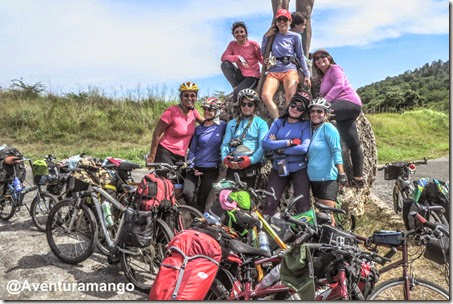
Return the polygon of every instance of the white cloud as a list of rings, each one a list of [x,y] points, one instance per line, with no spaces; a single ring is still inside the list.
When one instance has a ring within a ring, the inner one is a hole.
[[[220,73],[219,58],[231,36],[223,21],[227,18],[234,19],[269,18],[271,13],[270,0],[228,0],[154,1],[60,0],[24,0],[18,1],[0,0],[0,71],[0,85],[7,85],[9,80],[23,76],[27,80],[50,82],[55,87],[69,88],[92,85],[103,87],[121,86],[133,87],[140,83],[159,83],[209,77]],[[314,34],[312,47],[334,47],[348,45],[365,45],[391,37],[397,37],[406,33],[424,34],[439,33],[448,33],[448,5],[445,1],[423,0],[376,0],[370,1],[354,0],[316,0],[313,14]],[[253,37],[261,43],[261,33],[254,33]]]

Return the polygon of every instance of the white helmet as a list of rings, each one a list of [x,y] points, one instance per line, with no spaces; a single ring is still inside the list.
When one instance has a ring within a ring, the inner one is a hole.
[[[237,102],[240,103],[244,97],[245,97],[251,101],[253,101],[257,106],[257,102],[259,99],[258,94],[253,89],[245,88],[247,89],[242,89],[238,94],[237,98]]]
[[[319,97],[310,101],[310,103],[308,107],[310,109],[314,106],[320,107],[327,111],[327,112],[330,111],[331,106],[330,102],[325,99],[326,98]]]

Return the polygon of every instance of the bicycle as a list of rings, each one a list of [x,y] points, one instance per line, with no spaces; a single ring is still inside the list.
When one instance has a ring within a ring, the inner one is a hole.
[[[49,178],[41,183],[39,179],[33,179],[33,185],[26,187],[23,186],[23,182],[19,178],[14,166],[14,173],[7,185],[7,187],[0,203],[0,219],[7,221],[13,217],[24,206],[30,214],[33,223],[39,231],[45,231],[44,226],[45,228],[46,215],[49,211],[51,207],[57,203],[56,199],[49,194],[48,192],[43,190],[41,186],[47,184],[50,180]],[[35,191],[36,189],[36,193],[29,208],[24,201],[26,194]],[[31,159],[23,158],[16,158],[15,161],[24,162],[28,162],[33,171],[32,163]],[[45,160],[51,160],[51,156],[47,156]],[[23,178],[25,181],[25,174]],[[15,180],[17,185],[15,187]]]
[[[449,300],[449,292],[437,285],[427,280],[413,277],[409,272],[409,266],[408,247],[409,239],[412,235],[419,240],[422,245],[426,245],[426,241],[433,237],[439,237],[443,235],[449,236],[449,232],[440,225],[431,223],[428,221],[417,212],[411,212],[410,216],[414,217],[420,225],[411,230],[402,232],[391,231],[394,236],[386,239],[377,241],[375,237],[365,238],[365,245],[373,251],[377,251],[376,245],[390,247],[390,249],[385,256],[387,258],[384,262],[388,261],[391,257],[399,251],[402,251],[402,258],[378,270],[381,274],[400,267],[402,268],[402,277],[391,279],[382,283],[375,287],[373,291],[367,299],[368,300]],[[440,206],[431,206],[424,209],[429,213],[435,210],[442,211]]]
[[[108,245],[110,255],[114,256],[119,254],[122,268],[128,280],[134,284],[139,291],[148,291],[156,275],[165,254],[166,246],[173,237],[173,233],[166,223],[153,212],[153,221],[151,241],[150,246],[143,248],[126,247],[119,243],[119,237],[124,225],[125,212],[129,209],[109,195],[105,190],[97,186],[89,185],[88,189],[75,193],[75,198],[62,200],[52,208],[47,220],[46,233],[47,240],[52,251],[62,262],[70,264],[77,264],[87,259],[93,253],[98,234],[98,225],[100,225]],[[114,237],[109,232],[104,221],[104,216],[98,196],[107,201],[120,211],[120,218],[118,228]],[[94,205],[95,215],[89,205]]]

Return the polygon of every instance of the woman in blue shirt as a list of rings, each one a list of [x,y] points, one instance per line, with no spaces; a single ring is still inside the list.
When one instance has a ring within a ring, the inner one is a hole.
[[[261,118],[254,114],[259,100],[257,93],[251,89],[243,89],[238,94],[238,101],[240,108],[240,116],[228,122],[221,148],[221,156],[225,165],[228,168],[226,178],[230,180],[234,180],[234,173],[238,173],[242,181],[246,182],[249,187],[254,187],[258,171],[260,170],[262,159],[264,155],[264,151],[262,147],[262,141],[269,129],[267,123]]]
[[[309,107],[310,119],[313,131],[311,142],[308,152],[308,174],[311,184],[313,195],[318,202],[329,207],[335,207],[339,185],[338,180],[343,186],[347,184],[347,178],[343,168],[342,152],[339,133],[335,127],[331,123],[327,122],[327,117],[330,110],[330,104],[325,98],[316,98],[310,102]],[[332,225],[335,225],[335,220],[332,214]]]
[[[264,215],[272,216],[278,207],[281,196],[291,181],[293,185],[294,193],[295,197],[303,193],[303,198],[296,202],[297,213],[307,211],[310,207],[309,191],[310,187],[307,172],[307,164],[305,160],[311,137],[310,122],[306,120],[302,120],[303,114],[306,113],[309,100],[311,99],[309,94],[304,92],[294,94],[291,100],[286,114],[275,120],[272,125],[268,133],[263,141],[263,148],[267,151],[273,151],[273,157],[272,168],[268,182],[268,191],[271,191],[271,187],[275,189],[276,200],[271,197],[267,197],[265,206],[263,212]]]
[[[222,104],[217,98],[212,97],[204,101],[202,105],[204,112],[205,121],[200,125],[195,128],[195,132],[190,143],[188,158],[192,168],[186,176],[184,186],[184,196],[186,203],[196,208],[201,212],[204,212],[208,196],[212,188],[212,184],[217,180],[219,173],[219,165],[221,160],[220,155],[220,148],[225,131],[226,126],[226,122],[219,120]],[[196,189],[199,181],[201,185]]]

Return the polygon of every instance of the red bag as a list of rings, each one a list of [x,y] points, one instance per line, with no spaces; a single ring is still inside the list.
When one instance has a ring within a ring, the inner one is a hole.
[[[199,231],[193,230],[186,230],[173,238],[168,245],[168,250],[167,257],[163,260],[158,274],[151,289],[149,296],[149,300],[203,300],[216,276],[219,265],[222,255],[222,251],[220,245],[215,239],[208,235]]]
[[[147,173],[142,179],[135,193],[134,201],[138,204],[140,210],[144,211],[148,211],[161,204],[174,205],[176,202],[174,194],[174,187],[171,181],[163,177],[159,177],[151,173]]]

